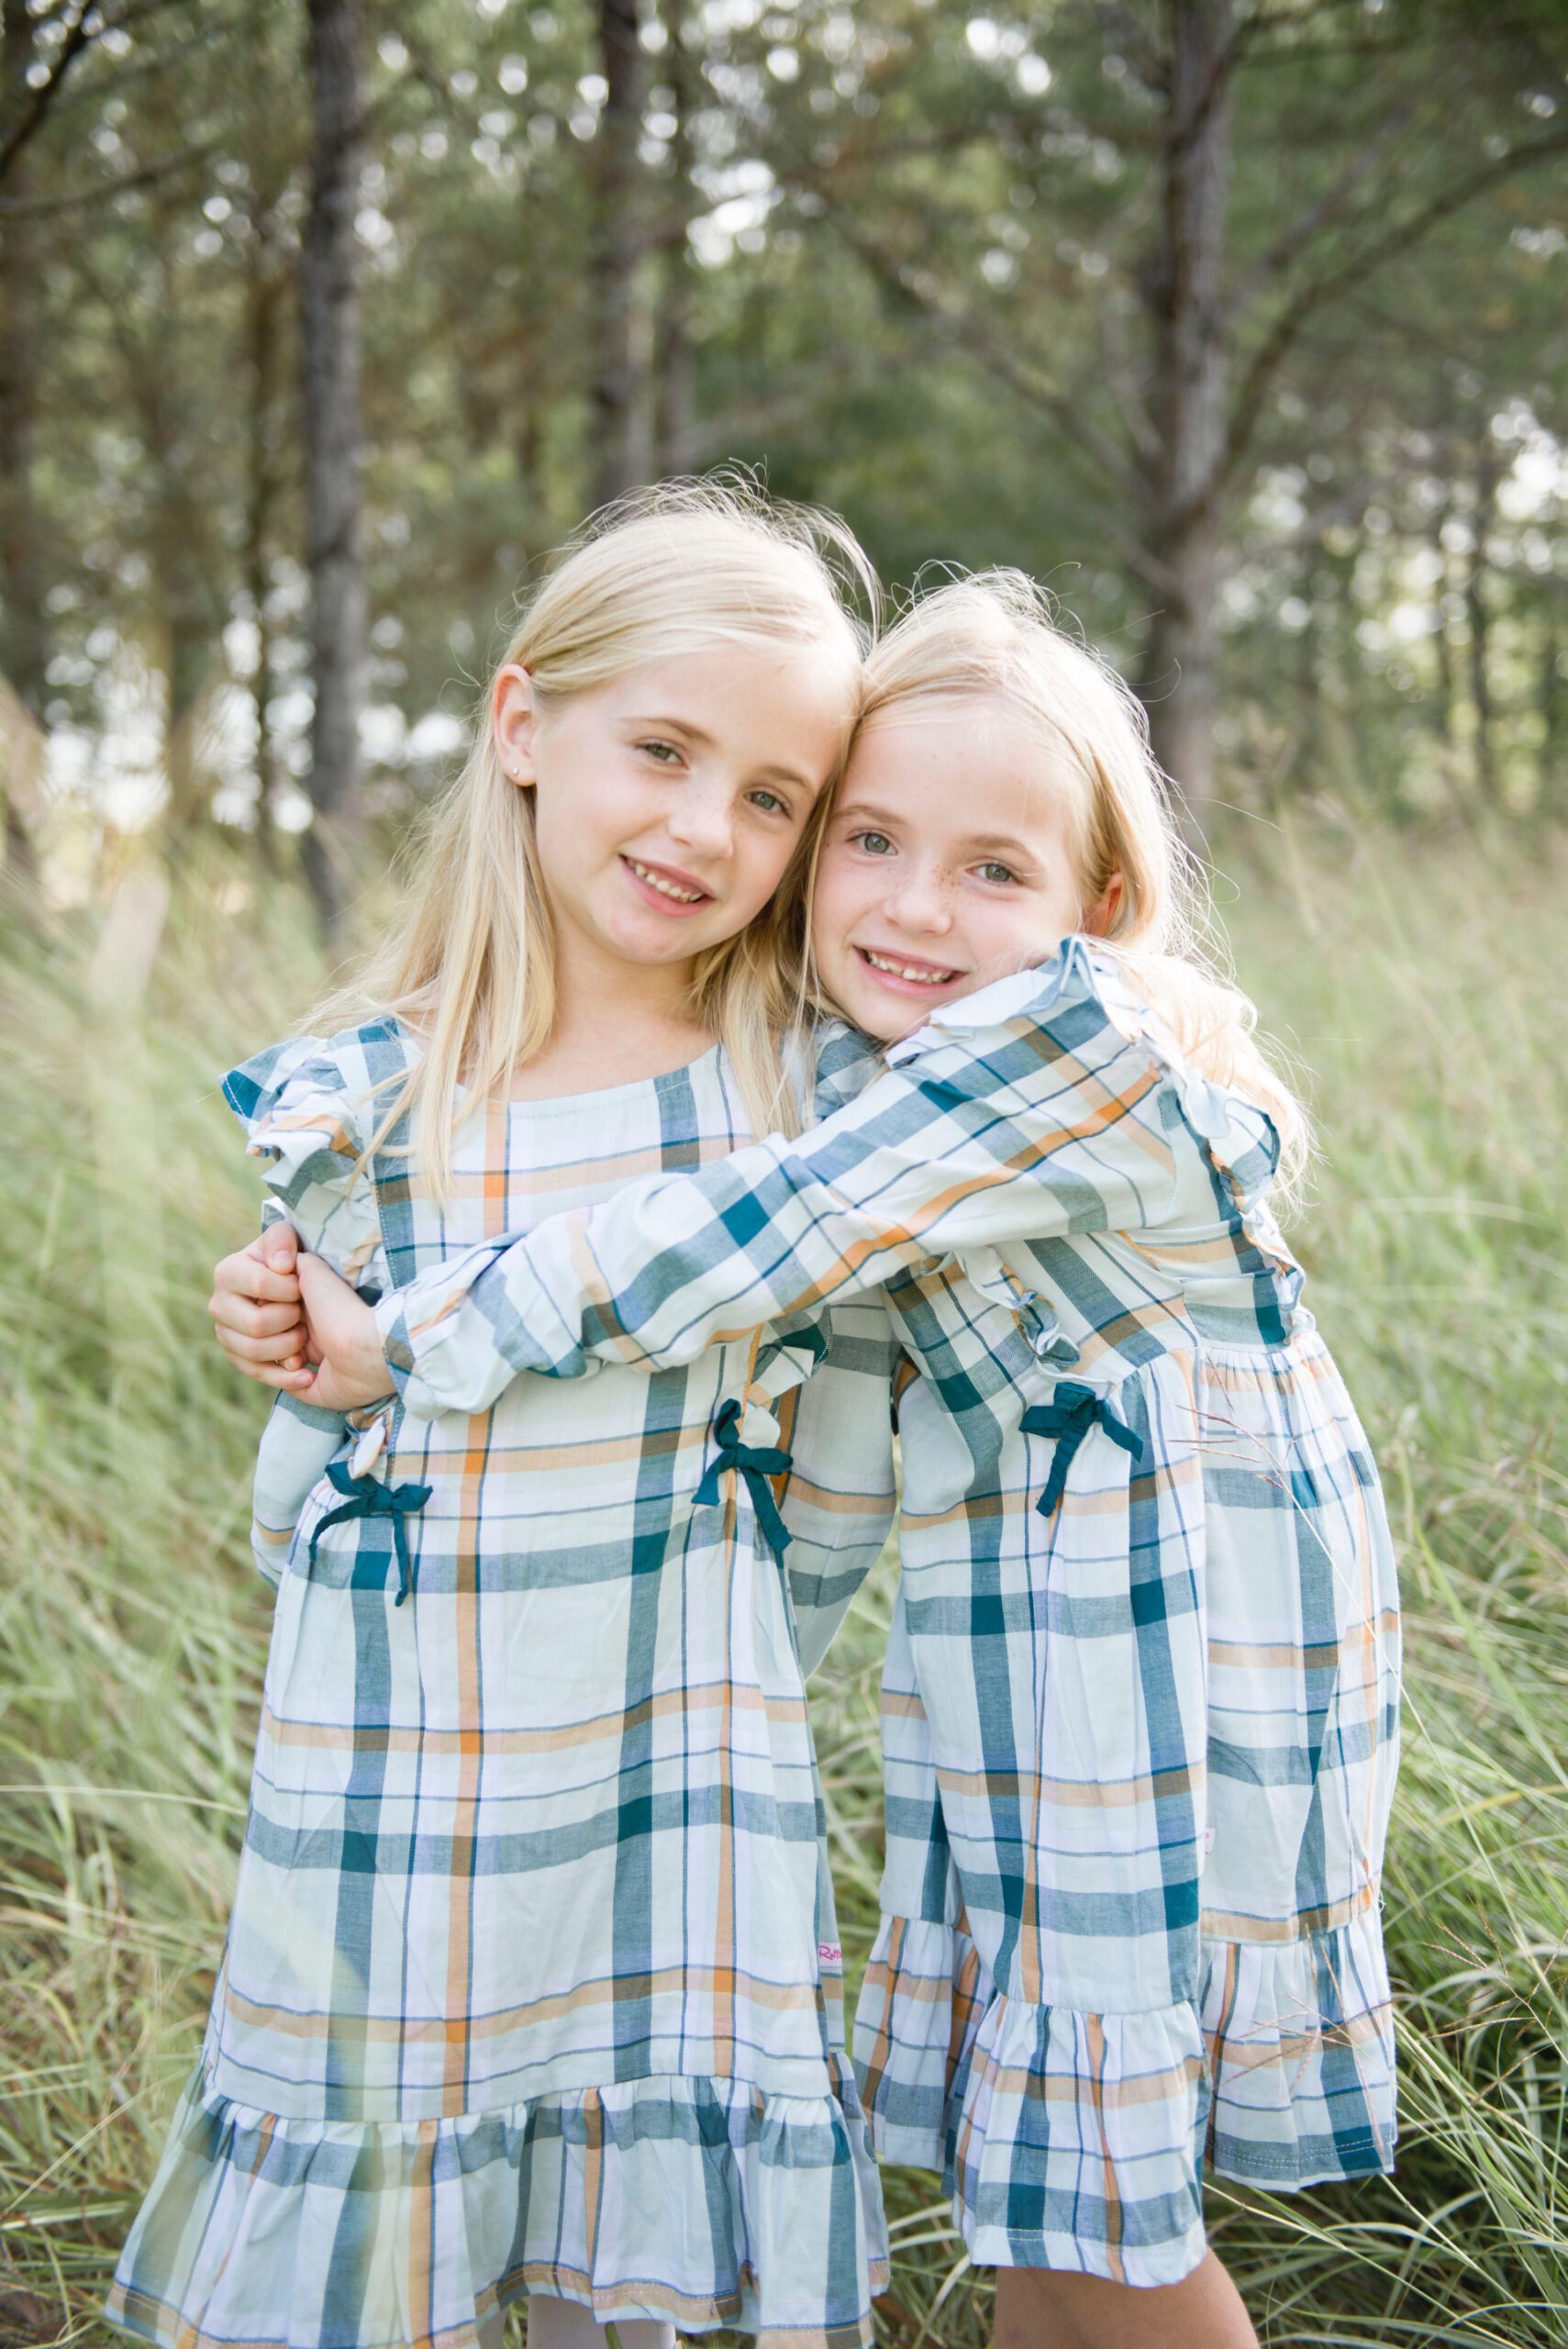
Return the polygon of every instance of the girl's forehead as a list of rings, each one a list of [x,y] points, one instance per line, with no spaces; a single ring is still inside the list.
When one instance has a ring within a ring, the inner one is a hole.
[[[626,707],[660,700],[721,711],[729,716],[753,712],[762,696],[774,720],[795,714],[808,725],[828,708],[840,719],[852,705],[856,679],[851,666],[831,647],[811,649],[755,640],[717,639],[706,642],[674,648],[617,673],[602,690],[608,704]]]
[[[1019,811],[1025,804],[1040,811],[1070,796],[1072,786],[1061,749],[1039,722],[996,694],[951,695],[906,698],[870,714],[859,729],[851,760],[849,782],[870,775],[940,800],[943,792],[955,799],[954,818],[970,814],[975,796],[1007,799]]]

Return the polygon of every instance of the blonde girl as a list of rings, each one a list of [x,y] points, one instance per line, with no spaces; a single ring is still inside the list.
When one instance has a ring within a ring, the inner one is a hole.
[[[531,2349],[618,2339],[630,2349],[739,2323],[777,2349],[864,2343],[886,2262],[877,2180],[842,2043],[840,1965],[802,1678],[832,1616],[811,1620],[812,1563],[861,1507],[834,1492],[870,1441],[885,1464],[863,1536],[874,1552],[891,1511],[886,1343],[877,1314],[856,1366],[826,1368],[795,1429],[799,1468],[779,1514],[786,1397],[824,1350],[820,1335],[718,1349],[665,1378],[614,1366],[576,1388],[524,1381],[486,1408],[409,1419],[387,1383],[352,1419],[284,1394],[265,1439],[257,1487],[257,1553],[278,1590],[239,1884],[202,2056],[115,2277],[110,2316],[168,2349],[494,2349],[508,2307],[527,2297]],[[714,485],[665,489],[604,516],[544,579],[506,650],[469,764],[429,829],[403,914],[327,1026],[232,1070],[224,1086],[297,1241],[363,1294],[393,1293],[563,1206],[594,1204],[630,1177],[702,1165],[798,1114],[773,900],[805,858],[856,712],[862,647],[835,581],[861,562],[841,527]]]
[[[797,1139],[777,1136],[696,1174],[650,1180],[382,1298],[373,1317],[321,1276],[306,1288],[315,1338],[348,1389],[394,1375],[410,1412],[477,1405],[517,1372],[695,1363],[743,1330],[880,1284],[914,1375],[903,1392],[902,1580],[884,1683],[888,1851],[884,1918],[857,2018],[856,2059],[883,2152],[944,2169],[972,2257],[998,2268],[999,2344],[1170,2343],[1231,2349],[1254,2338],[1233,2285],[1205,2244],[1200,2168],[1278,2189],[1387,2168],[1394,2145],[1394,2049],[1377,1900],[1397,1739],[1397,1607],[1387,1524],[1366,1439],[1309,1314],[1269,1198],[1305,1149],[1302,1113],[1251,1039],[1250,1008],[1202,966],[1183,907],[1183,861],[1134,707],[1113,678],[1056,629],[1029,584],[1009,573],[951,584],[919,603],[872,657],[865,718],[821,845],[811,923],[818,984],[854,1026],[825,1056],[819,1107],[836,1089],[845,1105]]]

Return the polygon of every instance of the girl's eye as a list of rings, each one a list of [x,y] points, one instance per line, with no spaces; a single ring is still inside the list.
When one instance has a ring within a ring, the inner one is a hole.
[[[678,762],[681,754],[678,749],[667,742],[655,740],[641,741],[637,746],[639,750],[647,753],[658,763],[664,765]]]
[[[893,844],[887,837],[874,830],[860,831],[851,836],[852,843],[862,848],[869,855],[881,856],[893,852]]]
[[[1005,885],[1016,881],[1018,877],[1011,868],[997,861],[988,861],[976,869],[984,880],[999,885]]]
[[[788,804],[775,793],[761,787],[750,794],[752,804],[762,808],[765,814],[780,813],[787,816],[791,812]]]

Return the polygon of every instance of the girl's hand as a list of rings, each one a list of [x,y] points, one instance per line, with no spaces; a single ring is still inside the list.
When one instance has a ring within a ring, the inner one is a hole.
[[[243,1375],[274,1389],[300,1391],[310,1385],[308,1341],[296,1272],[298,1237],[289,1224],[275,1223],[247,1248],[225,1257],[214,1269],[214,1291],[207,1303],[218,1342],[230,1363]]]
[[[384,1398],[395,1390],[373,1312],[317,1255],[306,1254],[298,1259],[297,1273],[308,1329],[308,1353],[317,1366],[306,1384],[297,1388],[304,1399],[325,1409],[346,1410]]]

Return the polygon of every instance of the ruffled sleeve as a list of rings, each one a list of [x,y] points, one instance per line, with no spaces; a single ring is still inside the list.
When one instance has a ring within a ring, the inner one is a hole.
[[[378,1308],[387,1356],[413,1413],[483,1408],[518,1371],[580,1376],[591,1357],[659,1369],[688,1363],[710,1345],[871,1287],[934,1254],[1096,1230],[1147,1231],[1169,1214],[1179,1179],[1173,1131],[1181,1119],[1162,1060],[1115,990],[1115,971],[1075,938],[1044,968],[1018,974],[948,1007],[888,1053],[883,1073],[844,1107],[795,1140],[774,1136],[700,1171],[630,1185],[592,1210],[547,1219],[524,1238],[487,1242],[420,1280]]]
[[[356,1288],[379,1294],[388,1285],[373,1176],[369,1168],[354,1173],[374,1119],[374,1104],[369,1097],[375,1078],[365,1056],[363,1033],[328,1041],[308,1036],[272,1046],[228,1072],[222,1082],[223,1096],[247,1133],[250,1154],[261,1161],[269,1202],[295,1227],[306,1249],[319,1255]]]

